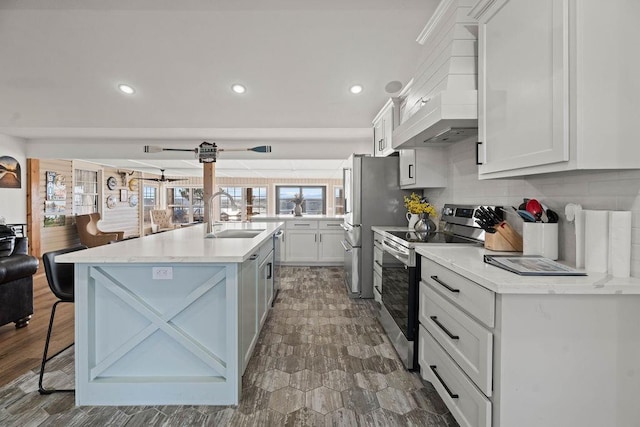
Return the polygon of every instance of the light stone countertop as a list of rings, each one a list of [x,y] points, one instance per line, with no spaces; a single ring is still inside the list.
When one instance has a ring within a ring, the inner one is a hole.
[[[283,222],[267,222],[235,223],[231,222],[216,227],[217,232],[227,229],[265,230],[253,238],[204,238],[206,224],[201,224],[123,241],[57,256],[56,261],[62,262],[100,264],[117,263],[240,263],[246,260],[264,243],[272,238],[273,233],[283,226]]]
[[[588,276],[522,276],[485,263],[482,258],[486,254],[509,254],[491,251],[478,247],[458,245],[443,245],[435,246],[424,245],[416,248],[417,253],[471,280],[488,289],[501,294],[618,294],[640,294],[640,278],[617,278],[601,273],[594,273],[588,272]]]
[[[269,221],[279,221],[302,220],[328,220],[341,221],[344,219],[344,215],[305,215],[297,217],[291,214],[283,214],[279,215],[264,216],[257,215],[252,218],[251,222],[258,222],[262,220]]]

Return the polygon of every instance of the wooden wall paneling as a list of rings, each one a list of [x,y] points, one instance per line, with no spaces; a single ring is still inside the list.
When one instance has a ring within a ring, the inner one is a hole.
[[[103,187],[104,200],[102,213],[99,227],[103,232],[114,231],[124,231],[125,237],[138,236],[140,228],[140,216],[138,206],[134,207],[130,206],[129,198],[133,195],[138,196],[138,204],[143,203],[137,192],[132,192],[128,186],[128,176],[126,184],[122,179],[122,177],[117,171],[117,169],[104,167],[103,172],[103,182],[99,184]],[[117,185],[114,190],[109,190],[106,186],[106,180],[111,176],[116,177]],[[117,201],[114,208],[107,208],[106,201],[109,196],[113,196]],[[121,200],[122,190],[126,191],[126,200]]]
[[[41,253],[73,246],[79,244],[79,241],[73,215],[73,171],[72,162],[68,160],[41,159],[40,166],[38,192],[38,200],[34,202],[41,214],[39,224],[41,237],[40,241]],[[60,175],[64,176],[66,187],[65,214],[65,225],[52,227],[44,227],[44,215],[46,196],[46,171],[53,171]]]

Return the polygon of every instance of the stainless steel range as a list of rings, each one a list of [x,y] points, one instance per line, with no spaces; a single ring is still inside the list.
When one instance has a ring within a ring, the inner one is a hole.
[[[382,286],[380,290],[382,302],[379,318],[387,334],[407,369],[412,370],[417,368],[418,299],[418,287],[421,274],[420,264],[416,258],[415,247],[423,245],[443,245],[456,244],[479,245],[484,242],[484,232],[475,221],[474,214],[480,205],[461,205],[445,204],[441,217],[444,222],[442,231],[426,234],[408,230],[383,231],[383,241],[374,243],[382,250]]]

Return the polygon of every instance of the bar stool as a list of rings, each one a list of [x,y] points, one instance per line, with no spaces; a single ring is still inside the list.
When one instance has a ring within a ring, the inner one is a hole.
[[[40,394],[49,394],[57,392],[74,392],[74,389],[45,389],[43,386],[43,379],[46,363],[73,345],[72,343],[52,356],[48,357],[48,351],[54,320],[56,308],[59,303],[74,303],[74,264],[70,263],[55,263],[55,256],[86,249],[87,246],[82,245],[74,247],[45,253],[42,258],[48,283],[51,290],[58,299],[53,305],[44,349],[39,378],[38,388]]]

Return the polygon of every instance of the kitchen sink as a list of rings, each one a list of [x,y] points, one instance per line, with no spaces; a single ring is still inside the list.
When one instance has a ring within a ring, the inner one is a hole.
[[[265,229],[252,229],[248,230],[238,229],[227,229],[229,230],[224,230],[214,233],[209,234],[205,237],[210,238],[252,238],[256,236],[261,233]]]

